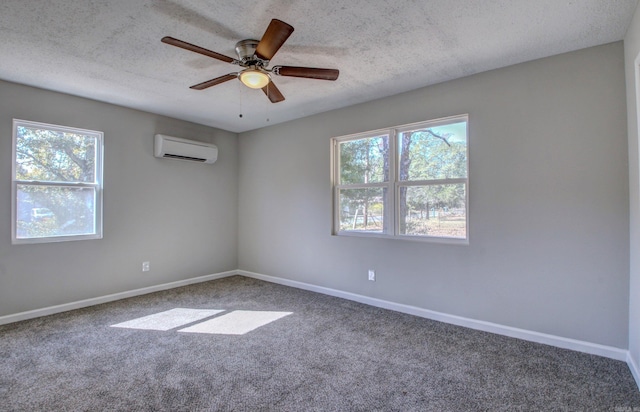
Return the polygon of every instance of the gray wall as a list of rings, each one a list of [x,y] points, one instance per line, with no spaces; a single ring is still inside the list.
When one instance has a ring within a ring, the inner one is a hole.
[[[0,316],[229,270],[237,269],[237,193],[238,159],[236,134],[108,104],[0,81],[0,252]],[[104,131],[104,239],[30,245],[11,245],[10,204],[12,118]],[[219,149],[219,159],[214,165],[206,165],[153,158],[153,137],[156,132],[215,143]],[[141,272],[141,262],[151,261],[151,272]]]
[[[640,365],[640,255],[638,251],[640,247],[640,188],[638,154],[639,145],[638,124],[638,115],[635,74],[636,70],[635,60],[640,54],[640,5],[636,10],[634,17],[625,37],[624,43],[625,47],[625,64],[627,95],[628,146],[629,158],[630,208],[630,290],[629,323],[629,351],[636,365]]]
[[[627,142],[623,43],[619,42],[497,70],[239,135],[240,170],[239,179],[239,269],[246,270],[495,323],[621,348],[628,345],[629,217]],[[329,137],[464,113],[470,114],[470,246],[330,236],[331,196],[329,177]],[[368,268],[377,270],[377,282],[366,281]]]
[[[632,227],[638,227],[638,138],[634,97],[629,97],[629,140],[627,136],[623,55],[627,56],[627,90],[632,90],[630,61],[640,52],[638,12],[623,47],[620,42],[496,70],[364,104],[250,132],[240,135],[116,106],[0,81],[0,176],[0,241],[0,316],[233,269],[243,269],[490,322],[622,348],[629,347],[636,361],[640,358],[638,306],[640,302],[640,262],[628,250],[640,245],[640,232],[629,229],[630,200]],[[331,194],[329,183],[329,137],[463,113],[470,113],[470,246],[459,246],[392,240],[330,236]],[[11,118],[24,119],[104,131],[105,135],[105,211],[104,240],[13,246],[10,237]],[[152,137],[156,132],[214,142],[220,149],[219,161],[211,166],[152,158]],[[377,270],[376,283],[365,280],[368,268]],[[151,260],[151,273],[141,273],[141,261]],[[631,301],[628,294],[631,261]]]

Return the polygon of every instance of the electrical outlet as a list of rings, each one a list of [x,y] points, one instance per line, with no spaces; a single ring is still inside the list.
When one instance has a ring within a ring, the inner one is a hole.
[[[368,269],[368,280],[371,281],[375,281],[375,271],[370,269],[369,271]]]
[[[146,261],[144,262],[142,262],[142,270],[143,272],[147,272],[150,271],[150,262]]]

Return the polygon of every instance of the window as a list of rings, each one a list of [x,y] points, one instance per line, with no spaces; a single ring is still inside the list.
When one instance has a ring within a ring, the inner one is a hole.
[[[333,234],[405,238],[466,243],[468,238],[468,116],[464,115],[381,130],[340,137],[332,138]]]
[[[13,119],[13,128],[12,215],[12,243],[18,244],[102,238],[102,155],[103,133],[97,132]]]

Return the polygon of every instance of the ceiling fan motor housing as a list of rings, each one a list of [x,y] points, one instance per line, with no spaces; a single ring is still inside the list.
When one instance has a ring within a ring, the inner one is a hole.
[[[248,67],[255,66],[263,68],[268,65],[269,61],[261,59],[254,54],[259,43],[259,41],[254,39],[246,39],[238,42],[235,47],[236,52],[240,61],[240,65],[244,67]]]

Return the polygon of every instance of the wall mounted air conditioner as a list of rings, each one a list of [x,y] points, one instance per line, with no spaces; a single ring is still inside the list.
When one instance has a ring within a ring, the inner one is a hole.
[[[156,134],[154,141],[154,157],[166,158],[211,164],[217,160],[218,152],[217,146],[212,144],[159,134]]]

